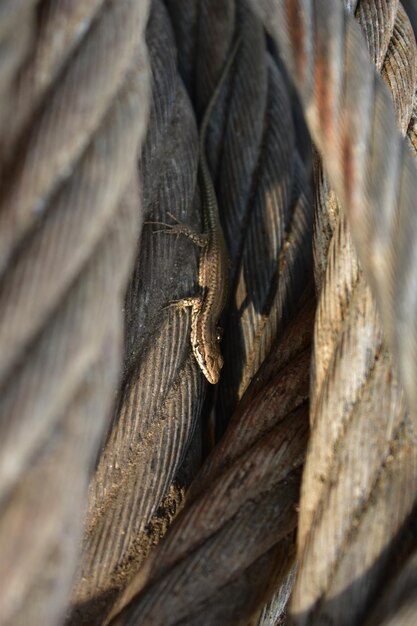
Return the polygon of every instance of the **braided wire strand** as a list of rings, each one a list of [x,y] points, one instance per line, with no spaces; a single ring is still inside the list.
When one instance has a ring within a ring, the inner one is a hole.
[[[176,2],[167,2],[174,24],[196,24],[199,35],[195,37],[195,28],[188,37],[180,30],[183,50],[178,59],[184,59],[187,50],[196,59],[194,71],[185,63],[180,69],[193,98],[197,112],[204,111],[219,78],[227,49],[235,37],[234,23],[246,42],[234,66],[235,71],[220,95],[212,115],[207,142],[207,156],[215,183],[221,219],[227,242],[231,266],[229,307],[224,318],[224,337],[222,345],[225,361],[219,386],[215,417],[219,435],[223,432],[239,400],[267,354],[278,332],[282,332],[304,288],[311,269],[311,233],[312,223],[311,198],[305,175],[305,166],[298,151],[285,79],[270,55],[265,55],[265,46],[245,2],[206,0],[200,3],[197,14],[188,5],[182,9]],[[252,82],[247,82],[247,72],[251,72]],[[224,112],[231,112],[226,119]]]
[[[416,307],[417,303],[416,274],[417,248],[415,244],[417,216],[414,206],[416,179],[416,165],[407,145],[397,129],[391,97],[370,63],[366,44],[359,27],[339,1],[329,3],[324,0],[265,0],[252,4],[278,41],[286,64],[299,92],[313,139],[324,157],[331,184],[347,216],[364,271],[377,301],[386,338],[398,363],[400,375],[413,416],[417,406],[417,390],[415,384],[417,369]]]
[[[285,338],[274,347],[260,372],[260,380],[249,387],[244,406],[234,417],[226,434],[196,478],[188,496],[188,503],[152,555],[146,567],[137,573],[116,608],[112,626],[134,624],[140,622],[148,624],[174,624],[180,619],[186,623],[194,623],[202,613],[209,624],[224,624],[225,613],[216,607],[220,602],[224,610],[240,611],[246,606],[246,619],[260,611],[265,600],[265,575],[277,568],[271,595],[284,581],[292,562],[292,533],[296,519],[295,504],[298,492],[300,473],[307,437],[307,406],[310,348],[309,324],[312,320],[314,309],[310,302],[300,316],[294,319]],[[246,578],[252,576],[262,555],[264,572],[253,584],[251,599],[240,596]],[[229,598],[235,585],[237,595]]]
[[[296,623],[317,623],[352,624],[362,620],[375,594],[387,585],[391,560],[407,533],[403,527],[415,504],[416,431],[407,413],[400,386],[385,343],[372,295],[361,269],[345,218],[340,212],[336,197],[319,164],[317,178],[317,202],[314,243],[316,284],[320,293],[315,332],[311,409],[312,434],[303,478],[298,545],[299,568],[291,609]],[[407,131],[412,113],[416,79],[416,49],[413,35],[403,10],[394,3],[358,2],[356,16],[365,31],[370,54],[391,91],[402,135]]]
[[[0,45],[1,49],[0,70],[0,135],[2,139],[0,150],[0,167],[6,161],[8,154],[8,141],[11,120],[14,116],[14,84],[18,75],[31,48],[35,27],[35,12],[37,0],[0,0]]]
[[[62,69],[67,60],[91,24],[104,0],[87,0],[81,3],[70,0],[45,0],[41,2],[37,1],[36,11],[37,22],[36,31],[36,44],[30,51],[30,61],[23,64],[16,76],[12,86],[11,100],[13,108],[13,114],[8,116],[7,132],[4,137],[3,150],[6,154],[16,140],[22,128],[31,123],[31,117]]]
[[[268,353],[278,333],[282,332],[307,282],[311,268],[311,253],[312,205],[303,162],[298,151],[287,88],[282,74],[265,50],[253,25],[254,19],[245,2],[238,2],[235,9],[237,22],[247,43],[242,49],[230,98],[230,122],[224,129],[224,142],[214,130],[208,143],[208,153],[213,171],[217,173],[217,184],[219,207],[231,260],[231,286],[232,295],[225,324],[224,343],[225,366],[219,388],[216,413],[219,434],[223,432],[240,399]],[[215,42],[220,36],[208,29],[206,36]],[[207,15],[214,14],[213,2],[206,2]],[[251,82],[246,81],[248,70],[254,78]]]
[[[120,369],[122,340],[122,300],[139,233],[140,211],[135,161],[147,122],[149,74],[143,36],[149,4],[126,1],[87,2],[83,10],[77,11],[74,1],[36,2],[29,47],[9,84],[8,98],[16,104],[15,116],[2,130],[0,221],[11,235],[2,247],[0,333],[4,348],[0,360],[0,421],[1,443],[0,486],[0,537],[2,590],[0,608],[3,624],[54,624],[61,618],[75,569],[88,476],[104,432]],[[2,3],[6,25],[23,24],[30,2]],[[68,25],[62,38],[51,36],[62,20]]]
[[[126,325],[124,369],[116,410],[91,483],[81,559],[72,597],[70,623],[78,624],[105,621],[112,606],[137,570],[141,568],[152,545],[159,540],[166,527],[160,523],[162,516],[172,517],[182,498],[176,477],[194,433],[198,431],[206,384],[192,353],[190,341],[190,311],[168,307],[169,303],[195,293],[195,277],[198,271],[198,251],[188,239],[161,232],[155,225],[145,223],[125,305]],[[192,224],[196,231],[201,230],[200,218],[201,200],[197,183],[198,135],[191,107],[177,72],[174,39],[163,2],[154,0],[146,33],[153,79],[153,91],[150,118],[140,165],[143,182],[143,207],[148,222],[170,222],[169,213],[174,213],[179,221]]]
[[[310,353],[310,329],[314,307],[295,321],[291,332],[284,333],[285,320],[305,282],[311,256],[308,246],[311,233],[310,208],[301,160],[296,154],[289,99],[280,71],[267,51],[263,28],[243,3],[206,2],[201,5],[202,51],[197,67],[204,67],[204,55],[213,55],[220,71],[226,59],[217,59],[217,40],[224,45],[223,33],[228,33],[232,43],[234,30],[227,21],[236,19],[236,31],[244,33],[236,61],[214,111],[207,143],[212,172],[219,171],[218,194],[221,216],[229,230],[228,240],[235,266],[239,265],[240,247],[247,252],[236,290],[247,280],[248,307],[234,326],[237,343],[247,350],[248,375],[240,381],[242,395],[271,345],[275,348],[267,375],[258,374],[226,433],[203,466],[188,491],[185,507],[147,561],[129,584],[112,611],[112,624],[198,622],[203,613],[205,624],[220,624],[241,614],[243,620],[260,614],[264,604],[285,580],[294,558],[294,527],[300,470],[307,438],[307,403]],[[226,369],[236,367],[235,350],[229,354],[226,346]],[[196,97],[208,102],[210,89],[195,87]],[[247,240],[237,246],[247,211]],[[172,3],[168,3],[175,23],[190,22],[177,16]],[[215,73],[207,61],[207,74],[212,77],[211,89],[216,85]],[[294,237],[284,236],[293,219]],[[209,78],[198,72],[202,85],[210,85]],[[259,88],[247,89],[254,79]],[[252,304],[250,299],[259,295],[259,302]],[[286,336],[282,342],[277,342],[281,332]]]
[[[179,244],[172,237],[155,234],[145,227],[141,254],[131,282],[126,303],[128,324],[125,372],[118,408],[92,482],[82,557],[73,597],[71,623],[89,623],[94,619],[103,619],[109,607],[119,596],[135,571],[140,569],[146,555],[143,550],[149,523],[175,475],[200,410],[204,389],[189,346],[189,316],[177,311],[166,318],[159,313],[169,297],[172,288],[180,284],[184,293],[192,289],[193,269],[196,257],[187,251],[187,261],[172,256]],[[188,109],[173,66],[175,57],[169,28],[160,2],[155,0],[148,31],[148,39],[154,74],[154,102],[144,151],[143,166],[145,212],[152,210],[151,220],[166,221],[166,210],[172,211],[173,198],[177,198],[177,208],[181,221],[192,208],[191,201],[194,189],[197,160],[195,137],[190,128],[186,137],[177,120],[176,107],[182,112],[182,123],[188,120]],[[285,245],[284,270],[289,302],[297,296],[292,292],[291,269],[297,282],[296,262],[307,266],[311,253],[298,241],[308,241],[311,230],[311,208],[306,199],[306,191],[300,164],[294,168],[300,179],[292,191],[288,181],[286,195],[271,189],[271,200],[262,204],[267,219],[269,208],[280,204],[280,199],[294,191],[294,198],[302,197],[295,210],[296,234]],[[289,107],[277,70],[270,61],[270,89]],[[161,146],[167,151],[166,133],[176,148],[176,160],[172,162],[170,149],[163,165],[173,163],[173,170],[161,168]],[[268,571],[284,575],[273,559],[284,551],[282,545],[266,559],[264,578]],[[274,540],[272,535],[254,548],[249,565],[270,548]],[[295,475],[288,489],[293,501],[299,488]],[[282,230],[280,220],[271,216],[277,240]],[[269,155],[269,169],[265,167],[265,188],[273,172],[272,160]],[[246,513],[247,531],[253,515],[261,513],[250,506]],[[181,266],[181,281],[172,279],[172,267]],[[271,97],[270,116],[279,121],[281,108],[274,110]],[[285,297],[280,291],[275,309],[285,308]],[[306,415],[305,411],[299,414],[296,422],[302,429]],[[262,498],[264,508],[272,512],[273,502],[269,507],[266,496]],[[291,127],[282,125],[283,131],[290,137]],[[288,514],[293,524],[294,512],[290,506]],[[235,541],[235,550],[241,550],[243,543]],[[259,605],[259,586],[253,602]],[[246,32],[250,33],[250,20],[246,19]],[[180,294],[175,290],[171,299],[177,299]],[[305,379],[308,358],[302,371]],[[278,130],[274,142],[281,142]],[[160,184],[156,171],[164,176]],[[224,104],[224,94],[220,94],[219,102]],[[304,446],[305,436],[296,445]],[[264,518],[272,522],[267,510]],[[273,278],[277,271],[272,267]]]

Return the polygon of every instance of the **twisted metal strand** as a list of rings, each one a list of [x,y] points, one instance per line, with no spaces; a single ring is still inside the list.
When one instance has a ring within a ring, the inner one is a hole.
[[[374,302],[358,261],[347,224],[319,163],[317,169],[317,200],[314,245],[316,263],[315,274],[320,296],[315,328],[311,412],[312,433],[303,480],[298,543],[299,568],[291,609],[297,623],[355,624],[362,620],[376,593],[381,595],[389,577],[387,571],[403,537],[399,530],[414,506],[416,485],[412,474],[417,462],[416,433],[410,422],[395,371],[385,344]],[[409,124],[416,83],[416,49],[413,35],[402,8],[395,11],[392,4],[359,2],[356,14],[365,31],[371,55],[379,66],[384,79],[391,87],[399,126],[404,134]],[[374,21],[372,26],[367,22],[371,17]]]
[[[294,533],[290,533],[288,537],[280,541],[269,551],[263,555],[241,574],[230,583],[212,595],[208,603],[204,605],[204,615],[212,626],[219,626],[223,624],[260,624],[264,614],[263,603],[267,603],[270,597],[279,589],[278,595],[281,601],[280,614],[284,613],[291,587],[286,584],[288,578],[287,573],[295,557]],[[186,621],[190,624],[198,624],[198,613]]]
[[[30,118],[46,94],[79,42],[91,25],[104,0],[87,0],[82,3],[71,0],[37,0],[37,44],[30,52],[30,59],[20,69],[13,82],[10,97],[13,104],[13,114],[8,117],[7,132],[3,149],[7,153],[16,141],[23,128],[30,123]]]
[[[295,156],[293,162],[294,143],[290,107],[282,79],[276,66],[265,52],[264,36],[258,24],[243,6],[238,7],[238,24],[245,34],[242,60],[237,59],[236,70],[221,93],[212,120],[208,144],[208,154],[215,172],[216,153],[222,156],[222,165],[229,178],[224,175],[222,184],[219,188],[219,201],[225,217],[229,211],[231,224],[236,220],[229,242],[238,266],[238,257],[241,252],[236,246],[245,212],[249,215],[248,238],[241,243],[246,259],[244,269],[239,270],[243,280],[247,279],[248,311],[242,310],[240,319],[226,328],[225,339],[233,346],[244,353],[247,348],[248,374],[241,383],[238,394],[242,394],[278,332],[282,332],[284,321],[290,313],[305,282],[310,260],[311,213],[301,160]],[[197,58],[213,58],[220,72],[224,61],[218,57],[217,40],[221,46],[225,44],[212,21],[204,19],[204,15],[214,14],[214,3],[204,3],[200,14],[202,33],[202,52]],[[212,589],[205,584],[204,612],[206,617],[216,605],[214,598],[222,596],[224,603],[237,607],[242,600],[237,591],[229,596],[227,590],[218,591],[221,579],[213,581]],[[233,3],[216,4],[224,19],[220,20],[220,31],[232,34],[233,29],[225,24],[228,15],[234,15],[230,7]],[[233,349],[226,362],[223,376],[232,375],[237,363]],[[230,584],[236,590],[245,583],[249,568]],[[262,87],[247,93],[248,72]],[[254,591],[258,609],[264,595],[259,583]],[[239,446],[243,435],[238,428],[234,432],[234,447]],[[207,74],[213,77],[212,89],[218,78],[207,62]],[[248,142],[233,132],[234,124],[239,124],[240,134],[249,137]],[[238,207],[232,206],[227,198],[232,194],[238,199]],[[168,3],[174,17],[179,9],[175,3]],[[256,196],[256,203],[247,205],[249,194]],[[193,606],[187,606],[187,620],[192,618]],[[190,23],[188,18],[176,18],[175,23]],[[206,85],[206,76],[198,72],[202,85]],[[268,133],[263,127],[262,118],[268,119]],[[235,550],[239,550],[242,539],[236,538]],[[259,291],[259,301],[251,305],[250,298],[255,298]],[[184,46],[187,50],[192,49],[187,39]],[[272,240],[265,246],[265,234]],[[184,597],[191,580],[184,585]],[[196,64],[204,68],[203,59]],[[203,105],[196,103],[197,109],[204,109]],[[275,564],[268,561],[267,570]],[[224,384],[224,391],[230,394],[228,387]],[[170,578],[170,588],[176,582]],[[237,115],[238,120],[228,127]],[[216,550],[222,551],[221,542]],[[204,97],[209,100],[209,90]],[[232,394],[233,407],[236,401]],[[187,68],[183,68],[185,79]],[[216,551],[210,553],[216,558]],[[235,96],[236,89],[240,99]]]
[[[52,195],[62,181],[66,179],[87,145],[88,140],[96,130],[123,82],[132,60],[132,51],[138,47],[137,34],[141,26],[143,10],[138,8],[134,0],[125,0],[121,2],[107,2],[88,32],[88,36],[84,36],[73,53],[72,62],[64,66],[59,80],[55,82],[39,113],[35,111],[29,128],[16,147],[15,157],[10,164],[7,183],[1,195],[0,202],[1,233],[0,238],[0,270],[3,271],[14,249],[45,212]],[[123,29],[124,37],[118,35]],[[24,144],[24,158],[21,157]],[[111,57],[111,62],[103,62]],[[74,105],[69,109],[68,102]]]
[[[414,535],[412,542],[411,550],[403,556],[405,556],[403,565],[390,582],[385,594],[377,601],[375,607],[366,623],[366,626],[375,626],[379,624],[383,626],[411,626],[415,623],[417,611],[415,592],[417,581],[417,550],[416,541]],[[414,516],[414,534],[415,532],[415,514]]]
[[[0,61],[0,135],[2,139],[0,147],[0,167],[2,167],[8,155],[10,124],[14,114],[13,86],[31,47],[35,28],[35,6],[39,0],[0,0],[0,48],[1,52]]]
[[[212,624],[220,624],[226,610],[240,611],[247,600],[251,611],[259,612],[265,599],[264,573],[254,585],[252,599],[244,599],[239,593],[258,566],[257,560],[265,553],[263,565],[266,571],[276,569],[274,583],[279,587],[292,563],[290,534],[296,521],[295,500],[307,436],[307,406],[311,329],[314,311],[313,303],[309,302],[301,314],[290,325],[283,341],[276,344],[259,372],[259,378],[249,387],[241,409],[237,411],[225,435],[216,447],[192,485],[186,506],[175,521],[164,539],[151,555],[147,565],[130,584],[117,607],[112,626],[140,623],[155,624],[194,623],[199,615],[207,613]],[[217,614],[213,609],[216,596],[223,607]],[[237,595],[227,596],[227,591],[235,591]]]
[[[287,607],[291,593],[293,588],[296,566],[293,565],[286,577],[286,579],[281,583],[279,591],[263,608],[258,621],[257,626],[281,626],[281,624],[285,624],[287,617]]]
[[[0,421],[1,443],[0,490],[1,597],[0,610],[3,624],[54,624],[61,617],[74,571],[88,473],[104,430],[120,367],[123,294],[138,235],[138,192],[135,159],[145,129],[148,95],[148,69],[142,36],[147,16],[147,3],[107,0],[101,9],[89,3],[91,26],[84,23],[86,11],[77,12],[68,0],[51,4],[49,0],[37,3],[37,34],[31,40],[33,48],[11,83],[9,94],[33,94],[34,100],[22,110],[16,99],[16,118],[4,129],[0,222],[10,228],[10,239],[5,244],[0,282],[0,334],[4,347],[0,360]],[[56,37],[51,39],[51,30],[71,11],[74,20],[61,42],[61,52],[55,56]],[[16,2],[5,14],[12,24],[20,23],[19,7],[26,11],[30,3]],[[116,61],[116,77],[112,60],[115,49],[122,52],[123,62]],[[86,83],[92,79],[96,92]],[[42,215],[35,211],[42,203]],[[112,52],[105,44],[115,44]]]
[[[114,264],[116,258],[121,259],[128,243],[133,248],[132,227],[136,225],[137,197],[135,189],[125,201],[102,245],[88,263],[83,273],[64,299],[51,326],[35,345],[7,395],[2,395],[1,415],[20,420],[19,429],[14,438],[8,437],[9,446],[18,451],[26,444],[31,427],[30,419],[42,420],[42,412],[52,404],[54,420],[47,424],[44,434],[34,451],[27,454],[26,465],[16,479],[10,493],[2,491],[0,527],[0,547],[3,555],[0,574],[3,585],[1,605],[3,623],[7,625],[42,624],[55,623],[61,616],[73,576],[78,543],[80,538],[82,505],[85,498],[88,471],[100,440],[117,379],[120,360],[121,334],[120,297],[129,259],[126,255],[118,267],[121,275],[115,294]],[[96,321],[103,307],[109,311],[109,318],[92,331],[90,318],[83,314],[86,308]],[[64,551],[59,551],[63,529],[69,534]],[[53,403],[56,387],[61,387],[62,402]],[[50,602],[49,592],[56,591],[57,598]],[[99,359],[104,356],[106,365],[105,372]],[[78,494],[79,498],[76,509],[73,497]],[[38,595],[36,603],[31,603],[30,597]],[[81,376],[73,376],[78,369]],[[70,551],[68,563],[65,558]]]
[[[417,215],[414,205],[416,190],[416,166],[407,144],[397,131],[391,98],[370,64],[365,42],[359,27],[338,1],[329,3],[324,0],[263,0],[252,4],[279,42],[287,67],[296,84],[303,103],[311,133],[324,158],[331,183],[347,216],[365,273],[377,300],[385,334],[398,363],[400,375],[413,416],[417,409],[417,331],[416,245]]]
[[[219,432],[223,430],[250,382],[268,353],[278,333],[282,332],[308,280],[311,264],[311,247],[312,207],[303,164],[296,148],[289,98],[280,71],[265,50],[264,38],[244,3],[238,3],[238,18],[245,44],[238,62],[232,93],[229,100],[229,122],[224,128],[224,141],[214,132],[207,148],[213,172],[217,172],[218,199],[232,263],[231,277],[232,297],[225,327],[224,344],[225,366],[219,388],[218,412]],[[253,78],[248,82],[248,74]]]
[[[4,515],[0,523],[2,536],[7,536],[7,540],[1,543],[2,559],[1,575],[7,577],[9,581],[5,587],[10,594],[12,584],[17,591],[24,575],[24,602],[18,610],[2,612],[2,624],[9,626],[31,624],[60,624],[74,570],[80,534],[79,524],[73,524],[74,503],[85,501],[87,472],[78,480],[74,480],[73,463],[76,449],[77,464],[88,469],[103,425],[96,417],[107,413],[116,373],[108,364],[110,358],[115,365],[119,359],[120,335],[116,336],[106,335],[96,359],[92,364],[91,372],[61,416],[60,429],[54,432],[53,440],[46,446],[39,459],[19,483],[13,495],[13,504]],[[62,491],[68,492],[72,495],[63,502]],[[8,599],[19,601],[19,592]],[[80,450],[80,440],[85,442]],[[56,502],[61,502],[58,511]]]
[[[195,293],[198,253],[189,240],[154,231],[155,227],[145,224],[135,267],[126,298],[126,345],[124,371],[117,407],[91,483],[81,561],[72,599],[72,614],[68,622],[79,624],[105,621],[108,612],[133,575],[142,565],[153,543],[157,542],[166,529],[166,524],[157,524],[157,516],[173,517],[183,496],[173,483],[200,418],[206,384],[191,352],[189,312],[167,307],[170,302]],[[177,73],[174,40],[163,4],[154,0],[147,32],[153,79],[153,97],[149,124],[141,162],[144,211],[148,220],[167,222],[167,212],[173,212],[181,222],[189,223],[199,231],[200,200],[197,188],[198,142],[196,125],[188,99]],[[163,506],[172,508],[169,514],[164,513]]]
[[[271,347],[278,332],[282,332],[306,284],[311,266],[311,248],[312,206],[304,166],[297,150],[290,103],[285,82],[279,69],[265,49],[264,35],[245,2],[206,0],[200,3],[197,16],[191,6],[183,7],[169,1],[170,14],[175,24],[189,24],[188,39],[181,30],[177,41],[185,41],[180,59],[185,58],[187,50],[195,59],[194,75],[186,61],[180,69],[186,83],[192,85],[191,94],[198,112],[204,111],[219,78],[227,51],[234,38],[236,24],[244,42],[234,66],[235,70],[222,93],[213,112],[207,144],[207,156],[216,186],[220,215],[226,238],[231,262],[230,280],[232,296],[224,323],[224,338],[222,344],[225,362],[219,387],[216,414],[218,434],[223,432],[237,404]]]

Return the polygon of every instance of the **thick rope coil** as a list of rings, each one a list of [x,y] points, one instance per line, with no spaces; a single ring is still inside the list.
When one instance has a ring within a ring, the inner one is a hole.
[[[10,122],[14,117],[15,112],[14,108],[15,102],[13,95],[15,82],[33,42],[36,25],[36,20],[35,10],[38,0],[0,0],[0,7],[0,135],[1,139],[0,152],[0,167],[3,166],[8,154]]]
[[[303,480],[299,534],[299,570],[292,603],[292,614],[298,623],[354,624],[362,621],[376,594],[381,596],[391,574],[392,558],[405,538],[402,528],[415,505],[417,456],[416,431],[408,417],[400,388],[383,337],[373,299],[361,270],[344,217],[340,215],[336,198],[319,168],[317,181],[318,197],[315,230],[316,283],[321,291],[316,323],[311,409],[312,435]],[[416,48],[410,26],[402,9],[391,3],[359,2],[356,14],[365,31],[371,56],[391,89],[400,129],[404,135],[409,125],[416,83]]]
[[[207,145],[208,158],[216,187],[221,218],[228,246],[231,263],[230,279],[231,291],[229,306],[224,322],[224,338],[222,344],[225,361],[218,392],[217,413],[218,432],[223,432],[239,400],[269,351],[274,340],[293,312],[308,279],[311,266],[311,201],[303,164],[297,149],[287,87],[279,69],[265,49],[264,34],[244,2],[206,0],[200,2],[198,14],[193,16],[194,9],[182,7],[168,1],[175,24],[189,24],[188,38],[182,30],[178,35],[181,47],[195,58],[194,81],[189,78],[190,68],[180,66],[186,84],[193,84],[192,95],[197,111],[204,111],[219,78],[227,51],[238,31],[244,41],[234,66],[235,71],[214,110]]]
[[[177,470],[200,410],[204,389],[189,350],[189,314],[167,311],[161,318],[160,309],[170,301],[193,292],[196,255],[190,256],[189,244],[145,228],[141,254],[127,298],[128,328],[125,378],[119,407],[92,485],[83,555],[76,592],[73,601],[75,622],[91,620],[93,615],[104,614],[135,570],[140,568],[146,554],[143,547],[149,523]],[[183,93],[176,77],[169,28],[160,3],[155,1],[148,34],[155,84],[153,108],[144,155],[145,206],[154,209],[149,219],[167,221],[166,212],[175,210],[181,221],[189,221],[185,214],[192,206],[198,155],[195,150],[194,128],[190,127],[186,137],[178,125],[176,111],[179,106],[184,120],[188,119]],[[294,301],[304,283],[297,277],[298,262],[306,266],[303,277],[308,273],[308,241],[311,230],[310,211],[301,187],[295,186],[294,197],[299,193],[305,198],[295,208],[295,234],[285,246],[285,273],[293,269],[297,287],[293,289],[290,275],[287,288]],[[161,164],[161,150],[167,151],[167,132],[181,168],[164,174],[170,158]],[[270,62],[271,82],[284,106],[289,107],[276,67]],[[263,201],[266,216],[282,198],[278,187],[270,202]],[[272,95],[267,113],[281,125],[282,108],[274,110]],[[172,268],[177,263],[181,270],[181,281],[172,278]],[[273,183],[271,171],[265,165],[265,186]],[[182,255],[176,263],[172,257],[179,249],[180,243],[189,263]],[[166,385],[166,392],[154,394],[155,384]],[[283,237],[282,224],[277,219],[274,228]],[[270,290],[271,274],[275,279],[276,269],[272,267],[267,278]],[[291,120],[282,130],[291,136]],[[167,176],[161,182],[155,174],[156,170]],[[159,404],[165,393],[172,401]],[[264,572],[277,568],[272,560]],[[250,19],[246,17],[246,32],[250,33]],[[224,105],[226,95],[222,92],[219,102]],[[285,298],[276,307],[286,307]],[[302,182],[301,163],[297,171]],[[161,33],[166,33],[167,41],[161,40]],[[181,406],[173,403],[182,397]],[[265,44],[261,33],[261,42],[265,53]]]
[[[328,2],[324,0],[262,0],[252,3],[278,41],[289,71],[296,84],[303,103],[312,137],[323,155],[331,183],[347,216],[364,271],[377,301],[386,338],[398,363],[400,375],[412,413],[417,414],[417,314],[417,276],[415,270],[417,263],[417,247],[415,243],[417,228],[417,213],[414,205],[417,188],[416,164],[407,144],[401,137],[396,125],[391,97],[369,61],[369,54],[362,34],[353,17],[346,12],[341,2]]]
[[[23,65],[14,82],[11,97],[13,112],[8,119],[6,138],[3,148],[6,153],[16,139],[17,135],[25,125],[31,122],[30,118],[53,83],[69,57],[88,28],[92,20],[105,0],[87,0],[81,3],[74,0],[36,0],[37,17],[36,46],[30,50],[30,62]]]
[[[352,624],[363,620],[377,597],[384,597],[393,575],[402,569],[404,561],[398,554],[408,542],[409,520],[416,503],[415,468],[417,464],[416,430],[408,416],[399,385],[382,333],[372,297],[361,270],[343,215],[334,227],[335,234],[330,245],[327,273],[319,304],[315,336],[315,354],[311,417],[314,427],[303,482],[300,519],[299,546],[301,563],[292,606],[294,614],[300,616],[300,622],[317,623],[324,619],[336,624]],[[392,93],[399,126],[403,134],[410,128],[416,79],[416,48],[412,32],[401,5],[397,8],[394,4],[359,2],[356,15],[365,30],[371,53]],[[320,178],[318,216],[335,215],[335,198],[329,195],[328,184]],[[322,230],[316,229],[315,250],[321,249],[323,258],[327,252]],[[325,536],[326,544],[318,560],[315,555]],[[368,13],[370,8],[379,13],[378,19]],[[380,33],[386,34],[385,41],[380,41]]]
[[[85,22],[87,10],[77,12],[69,0],[52,3],[37,2],[36,32],[31,39],[32,47],[9,88],[16,97],[16,118],[3,130],[0,219],[6,238],[1,242],[0,313],[1,356],[0,361],[0,547],[1,613],[2,625],[53,624],[61,617],[74,571],[88,474],[106,425],[120,367],[123,294],[138,235],[139,198],[134,164],[147,121],[148,74],[143,32],[147,16],[147,4],[128,0],[89,4],[89,21]],[[57,53],[51,30],[72,11],[73,19]],[[14,2],[5,15],[20,25],[17,9],[27,10],[29,2]]]
[[[117,408],[92,480],[81,561],[73,595],[70,623],[81,624],[102,623],[116,598],[143,563],[152,544],[157,542],[165,529],[165,524],[157,525],[162,507],[169,507],[167,523],[179,506],[182,496],[176,485],[172,485],[199,421],[206,389],[206,383],[192,354],[190,342],[190,310],[181,311],[168,306],[173,301],[195,294],[199,252],[187,238],[159,232],[157,225],[145,224],[133,275],[126,298],[126,347],[123,378]],[[196,185],[198,161],[198,134],[190,103],[177,73],[175,46],[168,18],[160,0],[154,0],[146,34],[153,78],[152,108],[141,163],[144,212],[148,221],[169,222],[171,212],[181,221],[201,231],[199,190]]]
[[[307,415],[311,329],[315,305],[310,301],[288,327],[285,337],[276,344],[259,371],[259,375],[249,388],[228,429],[192,484],[187,503],[145,566],[128,587],[117,608],[119,612],[111,622],[112,626],[142,624],[152,625],[197,624],[202,614],[206,624],[225,624],[227,613],[246,611],[245,619],[261,611],[264,603],[285,580],[292,563],[292,535],[296,522],[296,507],[299,479],[308,434]],[[241,596],[248,579],[252,581],[251,597]],[[273,583],[272,589],[264,584],[269,572]],[[256,570],[260,574],[258,580],[253,577]],[[264,554],[264,563],[258,562]]]
[[[259,343],[253,350],[259,362],[254,365],[251,356],[250,367],[257,368],[278,331],[282,332],[283,322],[295,307],[297,297],[305,283],[309,270],[310,254],[311,210],[307,200],[302,163],[298,156],[298,167],[291,162],[291,152],[295,149],[290,108],[284,85],[278,70],[272,59],[267,54],[265,67],[265,42],[261,27],[242,5],[238,5],[238,24],[248,42],[241,58],[236,60],[236,68],[225,86],[213,115],[208,143],[209,153],[219,152],[220,142],[223,146],[223,166],[228,172],[235,190],[229,191],[225,176],[223,182],[223,195],[233,193],[238,199],[243,221],[244,213],[256,212],[259,222],[252,215],[248,238],[249,243],[241,246],[249,246],[258,260],[254,266],[248,253],[246,274],[251,281],[263,286],[259,304],[259,314],[247,317],[237,330],[238,342],[244,347],[239,336],[243,329],[247,329],[247,345]],[[250,78],[261,79],[261,90],[255,89],[245,101],[245,80],[250,84],[245,64],[250,70]],[[218,34],[211,33],[210,44],[202,58],[216,58]],[[236,134],[233,130],[236,124],[252,138],[252,147],[248,146],[241,136],[236,146]],[[203,48],[209,22],[204,17],[200,13]],[[236,210],[224,200],[220,189],[219,199],[223,217],[226,210]],[[240,220],[229,239],[233,248],[240,235]],[[233,28],[227,26],[221,19],[222,31],[230,32],[230,43],[233,38]],[[227,15],[231,3],[222,3],[221,12]],[[229,130],[227,119],[223,119],[225,108],[233,125]],[[190,23],[189,19],[177,17],[174,23]],[[267,119],[271,137],[265,130],[262,118]],[[217,63],[220,74],[225,59],[219,58]],[[218,130],[222,128],[227,139],[222,142]],[[213,606],[218,605],[213,588],[211,596]],[[258,50],[255,64],[249,51]],[[244,169],[236,174],[229,171],[236,166]],[[255,195],[257,202],[248,204],[251,193]],[[265,247],[265,232],[272,243]],[[290,170],[281,183],[283,169]],[[212,3],[204,5],[209,16]],[[229,368],[232,372],[235,360],[231,357]],[[286,231],[291,220],[290,236],[286,237]],[[219,77],[213,75],[212,90]],[[205,104],[210,98],[210,91],[206,91]],[[264,261],[267,270],[263,275],[261,268]],[[276,152],[284,155],[277,163]],[[235,430],[235,439],[240,441],[239,431]],[[198,73],[200,79],[204,85],[204,74]],[[183,46],[190,48],[187,37]],[[241,582],[236,580],[233,585],[238,588]],[[250,294],[256,294],[256,289],[251,287]],[[213,144],[213,137],[217,137],[217,146]],[[241,251],[234,249],[235,258]],[[236,88],[241,100],[234,95]],[[245,151],[251,156],[248,163]],[[259,231],[258,227],[261,221],[264,225]],[[255,121],[256,133],[251,127]],[[195,31],[191,28],[192,36],[196,37]],[[206,620],[208,609],[206,605],[205,610]],[[204,110],[204,105],[196,108]],[[260,592],[258,586],[257,603]]]

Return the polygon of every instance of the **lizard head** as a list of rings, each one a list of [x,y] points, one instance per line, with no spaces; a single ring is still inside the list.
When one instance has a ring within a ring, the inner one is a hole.
[[[223,360],[220,349],[220,343],[222,334],[220,330],[218,330],[214,339],[210,339],[205,343],[206,349],[202,349],[203,347],[201,344],[197,347],[196,356],[199,366],[210,384],[218,384],[220,376],[220,372],[223,366]]]

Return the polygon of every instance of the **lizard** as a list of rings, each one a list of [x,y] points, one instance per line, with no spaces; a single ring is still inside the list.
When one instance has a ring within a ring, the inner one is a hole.
[[[227,249],[220,220],[216,195],[207,160],[205,148],[209,121],[223,85],[233,64],[240,42],[240,36],[234,44],[206,110],[200,127],[199,138],[199,178],[202,191],[203,219],[204,233],[198,233],[188,226],[180,223],[172,214],[168,215],[178,223],[168,224],[157,222],[150,222],[164,226],[163,232],[185,235],[202,249],[199,261],[198,282],[201,291],[198,295],[186,298],[170,303],[169,307],[184,308],[191,307],[191,344],[193,353],[200,368],[209,383],[215,384],[219,381],[223,360],[220,348],[222,329],[217,325],[227,301],[229,261]]]

